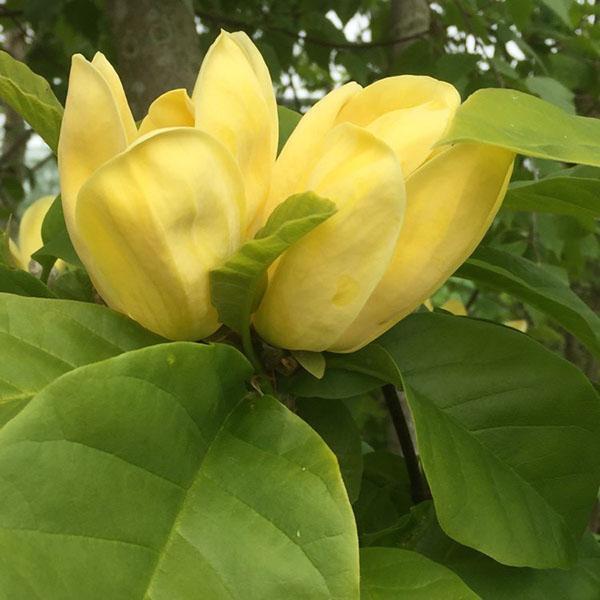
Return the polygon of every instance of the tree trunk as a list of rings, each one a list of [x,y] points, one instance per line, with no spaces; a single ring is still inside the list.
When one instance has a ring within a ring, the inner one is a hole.
[[[151,101],[169,89],[185,88],[191,93],[197,74],[201,57],[194,15],[184,0],[106,0],[106,6],[115,47],[119,74],[123,81],[126,93],[136,119],[143,118]]]
[[[0,201],[9,212],[14,212],[22,196],[22,185],[25,174],[24,158],[27,142],[31,134],[30,130],[26,129],[24,121],[20,115],[8,106],[4,105],[3,110],[5,116],[4,127],[4,133],[0,155],[0,180],[2,180]],[[4,47],[15,59],[23,61],[26,53],[26,43],[22,32],[17,29],[11,29],[5,33]]]
[[[427,32],[430,27],[431,20],[429,4],[427,0],[392,0],[391,5],[391,35],[392,39],[398,39],[408,37],[417,34]],[[392,49],[393,55],[396,56],[412,41],[396,43]]]

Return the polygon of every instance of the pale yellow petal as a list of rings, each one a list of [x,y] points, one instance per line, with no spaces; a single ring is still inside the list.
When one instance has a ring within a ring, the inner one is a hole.
[[[111,64],[101,52],[97,52],[92,60],[92,65],[101,73],[110,89],[118,109],[123,127],[128,143],[131,143],[137,136],[137,129],[136,124],[126,97],[122,83],[117,73]]]
[[[401,226],[405,200],[404,185],[398,161],[390,148],[363,129],[349,124],[343,124],[331,131],[324,141],[322,155],[308,178],[307,188],[336,203],[338,212],[290,248],[283,256],[276,267],[256,316],[255,326],[264,339],[277,346],[297,350],[321,351],[327,349],[345,330],[360,311],[384,273],[394,250]]]
[[[404,176],[408,177],[429,158],[432,152],[434,145],[440,140],[454,113],[454,109],[448,108],[435,108],[431,102],[416,107],[396,110],[386,113],[369,124],[366,128],[389,145],[396,153],[400,162]]]
[[[513,320],[505,321],[504,324],[506,326],[517,330],[525,334],[528,330],[529,325],[527,320],[523,319]]]
[[[149,329],[170,339],[198,339],[213,333],[218,327],[216,312],[210,303],[208,273],[235,252],[240,243],[240,217],[244,209],[243,189],[239,169],[226,149],[210,136],[193,128],[161,129],[145,137],[97,171],[81,189],[78,200],[76,221],[86,248],[84,263],[98,291],[110,306],[127,314]]]
[[[308,177],[321,154],[324,137],[333,128],[340,110],[349,99],[361,89],[357,83],[351,82],[329,93],[312,107],[301,119],[287,141],[276,161],[274,169],[270,192],[262,214],[261,223],[265,223],[274,208],[293,194],[304,191]]]
[[[18,240],[19,262],[22,269],[28,270],[31,259],[31,255],[43,246],[42,233],[42,224],[47,213],[54,200],[54,196],[44,196],[32,203],[24,212],[20,222],[19,229]]]
[[[75,225],[75,212],[78,194],[81,187],[90,176],[102,165],[127,148],[127,136],[113,92],[100,70],[80,55],[74,55],[72,61],[67,97],[58,146],[58,161],[63,209],[70,236],[80,257],[83,251]]]
[[[451,313],[457,316],[466,316],[468,315],[466,307],[462,301],[458,298],[449,298],[445,303],[441,305],[441,309]]]
[[[194,119],[194,107],[185,89],[175,89],[167,92],[158,97],[149,107],[148,113],[141,123],[138,134],[140,137],[151,131],[164,128],[181,127],[193,127],[195,122]]]
[[[223,31],[208,51],[201,67],[192,97],[195,108],[196,127],[207,132],[225,145],[237,161],[243,175],[247,202],[246,225],[252,223],[265,201],[276,155],[278,138],[278,122],[275,97],[267,67],[255,46],[245,34],[232,34]]]
[[[460,97],[453,85],[425,76],[404,75],[382,79],[365,88],[356,94],[345,105],[338,116],[337,123],[348,121],[363,126],[390,145],[398,156],[406,178],[430,156],[433,146],[442,136],[460,103]]]
[[[332,349],[338,352],[354,351],[376,338],[413,310],[441,286],[472,252],[482,239],[501,204],[511,175],[514,154],[501,148],[471,144],[461,144],[448,149],[418,169],[407,182],[407,205],[404,223],[394,256],[386,273],[358,317]]]
[[[21,252],[20,248],[14,240],[9,238],[8,242],[8,246],[9,256],[10,265],[24,270],[28,270],[29,265],[29,261],[24,256]]]
[[[430,102],[433,108],[457,107],[460,102],[460,96],[454,87],[450,84],[427,76],[402,75],[382,79],[366,87],[345,104],[338,116],[338,123],[349,121],[361,126],[367,126],[385,113],[401,109],[413,108]]]

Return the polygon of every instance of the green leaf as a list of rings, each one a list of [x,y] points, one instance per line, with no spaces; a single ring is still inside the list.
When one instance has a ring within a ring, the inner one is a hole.
[[[130,600],[134,598],[185,600],[193,598],[255,600],[289,598],[356,600],[358,596],[358,549],[352,514],[333,454],[312,429],[272,397],[248,397],[245,382],[253,370],[237,349],[223,345],[209,346],[183,342],[142,349],[68,373],[42,391],[0,434],[0,513],[2,517],[0,587],[7,598],[43,598],[47,600]]]
[[[591,179],[580,177],[555,176],[537,181],[518,181],[511,183],[503,206],[506,210],[527,211],[567,215],[594,219],[600,217],[600,179]]]
[[[290,352],[296,360],[305,370],[318,379],[320,379],[324,376],[326,364],[325,359],[322,353],[318,352],[303,351],[299,350],[295,350]]]
[[[545,76],[530,76],[525,79],[524,83],[528,90],[543,99],[561,108],[568,113],[574,115],[576,112],[574,102],[575,95],[571,90],[555,79]]]
[[[600,317],[596,314],[560,279],[527,259],[493,248],[480,248],[469,260],[460,267],[455,276],[475,281],[501,291],[506,292],[545,313],[585,343],[594,354],[600,357]]]
[[[595,600],[600,597],[600,548],[591,533],[586,533],[578,545],[576,561],[570,569],[538,569],[510,567],[503,565],[472,549],[461,545],[446,536],[440,528],[435,513],[427,503],[422,503],[411,512],[412,528],[407,525],[404,539],[396,540],[402,547],[414,550],[439,563],[443,564],[456,573],[477,593],[487,600],[513,600],[517,599],[538,600]]]
[[[353,505],[362,545],[368,539],[386,530],[395,526],[405,513],[409,511],[412,503],[409,477],[403,458],[398,455],[382,451],[366,453],[363,458],[364,464],[363,475],[359,498]]]
[[[102,306],[68,301],[21,297],[9,294],[0,293],[0,427],[23,408],[35,394],[49,383],[69,370],[114,356],[126,351],[161,342],[161,338],[143,329],[133,321]]]
[[[363,470],[362,444],[359,430],[349,410],[341,400],[325,400],[318,398],[301,398],[296,400],[297,414],[318,433],[336,455],[350,502],[354,502],[359,495]]]
[[[388,383],[392,383],[401,389],[402,385],[402,380],[400,372],[396,363],[385,348],[377,344],[371,344],[355,352],[346,354],[338,354],[330,353],[326,355],[327,359],[327,366],[334,369],[340,369],[355,372],[374,377],[380,380],[380,386]]]
[[[33,258],[43,265],[47,263],[49,259],[61,259],[73,265],[82,266],[80,261],[70,239],[64,218],[62,206],[61,197],[57,196],[47,213],[42,224],[42,237],[44,244],[41,249],[34,253]]]
[[[571,5],[571,0],[541,0],[541,2],[547,6],[551,10],[562,20],[565,25],[571,29],[572,25],[569,13],[569,9]]]
[[[89,277],[83,269],[79,268],[70,268],[59,275],[49,283],[50,288],[57,297],[65,299],[75,300],[83,302],[95,302],[95,290]]]
[[[12,254],[10,247],[11,240],[8,232],[10,229],[10,223],[11,221],[9,217],[9,220],[5,230],[4,231],[0,230],[0,266],[7,267],[17,267],[16,262]]]
[[[251,316],[261,300],[264,289],[267,269],[283,252],[335,212],[335,204],[310,192],[292,195],[274,210],[264,227],[256,234],[256,238],[247,242],[221,267],[210,272],[211,296],[212,302],[218,312],[220,321],[238,333],[243,333],[249,326]]]
[[[568,567],[576,554],[576,542],[586,525],[600,482],[600,401],[592,386],[578,369],[528,337],[509,328],[468,318],[433,313],[411,315],[378,340],[395,359],[403,375],[407,397],[415,423],[418,447],[442,529],[457,541],[477,549],[508,565],[542,568]]]
[[[326,399],[337,399],[350,398],[380,387],[384,384],[379,378],[350,370],[329,368],[329,366],[320,380],[316,378],[306,371],[298,372],[288,379],[281,379],[280,388],[284,391],[298,397],[314,397]]]
[[[459,108],[447,134],[440,144],[463,142],[477,142],[504,147],[524,155],[561,161],[600,166],[600,120],[587,117],[573,116],[551,104],[535,97],[515,90],[505,89],[482,89],[474,93]]]
[[[283,383],[284,388],[294,395],[302,397],[314,397],[334,399],[348,398],[378,388],[389,382],[401,388],[402,384],[401,375],[395,362],[386,350],[376,344],[372,344],[356,352],[348,354],[325,353],[326,369],[323,378],[318,378],[307,372],[301,371]]]
[[[279,122],[279,131],[278,154],[280,153],[287,140],[299,122],[302,116],[301,114],[284,106],[277,105],[277,109]]]
[[[365,600],[396,600],[402,598],[413,600],[475,600],[479,598],[457,575],[447,568],[417,553],[402,549],[369,547],[362,549],[360,554],[361,566],[361,598]]]
[[[508,567],[500,564],[481,554],[456,544],[448,554],[443,563],[455,572],[475,591],[487,600],[513,600],[517,598],[525,598],[529,600],[597,600],[600,596],[600,546],[589,532],[583,539],[578,548],[577,560],[569,570],[555,569],[544,570]]]
[[[5,293],[26,296],[44,298],[51,298],[55,297],[54,293],[43,283],[38,279],[29,273],[22,270],[8,267],[0,264],[0,293]]]
[[[27,65],[13,58],[6,52],[0,50],[0,99],[5,102],[25,119],[30,124],[34,131],[40,135],[52,150],[56,152],[63,110],[62,106],[55,96],[46,80],[32,72]]]

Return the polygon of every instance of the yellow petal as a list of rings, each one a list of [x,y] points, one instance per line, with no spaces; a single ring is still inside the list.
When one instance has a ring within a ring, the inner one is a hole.
[[[335,202],[339,211],[286,251],[276,267],[256,316],[255,327],[268,342],[288,349],[319,351],[326,349],[336,340],[356,317],[384,273],[394,250],[401,225],[405,199],[403,178],[396,157],[389,147],[361,128],[345,123],[331,131],[323,143],[323,153],[308,179],[307,188]]]
[[[387,271],[361,313],[332,349],[339,352],[354,351],[370,342],[412,311],[441,286],[472,252],[484,236],[503,200],[512,170],[514,154],[501,148],[471,144],[459,144],[436,156],[413,174],[406,184],[407,204],[404,223],[394,256]]]
[[[41,233],[43,221],[51,205],[54,200],[54,196],[44,196],[32,203],[24,212],[20,222],[19,229],[18,242],[13,249],[17,251],[14,255],[22,269],[28,271],[31,259],[31,255],[43,246],[42,234]]]
[[[458,316],[466,316],[468,315],[466,307],[462,301],[458,298],[451,298],[445,302],[441,307],[444,310]]]
[[[158,129],[176,127],[194,127],[194,107],[185,89],[175,89],[167,92],[158,97],[149,107],[148,113],[141,123],[138,134],[140,137],[153,130]]]
[[[10,266],[18,267],[24,270],[28,270],[29,262],[24,259],[18,246],[13,239],[9,238],[8,243],[9,256]]]
[[[529,325],[527,320],[523,319],[519,319],[515,320],[504,321],[504,325],[525,333],[528,331],[528,327]]]
[[[83,250],[75,224],[75,212],[78,194],[81,187],[90,176],[102,165],[127,147],[128,137],[113,90],[100,70],[80,55],[74,55],[72,61],[67,97],[58,146],[58,164],[60,176],[63,209],[70,236],[80,257]]]
[[[392,147],[397,154],[406,178],[430,156],[433,146],[442,136],[460,103],[460,96],[452,85],[429,77],[405,75],[381,79],[357,93],[344,106],[337,118],[338,123],[348,121],[365,127]]]
[[[238,248],[240,241],[240,217],[244,209],[243,189],[239,169],[226,149],[210,136],[193,128],[173,128],[150,133],[97,171],[80,190],[77,207],[76,223],[86,248],[84,263],[98,291],[110,306],[127,314],[149,329],[169,339],[198,339],[213,333],[218,326],[216,313],[210,302],[208,272],[223,262]]]
[[[257,49],[247,35],[241,32],[232,34],[222,31],[207,53],[200,70],[192,97],[195,108],[196,127],[207,132],[225,145],[237,161],[244,178],[247,205],[246,224],[251,223],[264,203],[267,194],[278,144],[278,123],[275,97],[268,69]]]
[[[112,95],[116,103],[128,143],[131,143],[137,136],[137,130],[135,122],[124,91],[122,83],[117,73],[105,56],[101,52],[97,52],[92,61],[92,65],[101,73],[109,87]]]
[[[329,93],[312,107],[301,119],[287,141],[276,161],[274,169],[270,192],[261,217],[261,223],[265,223],[274,208],[293,194],[305,190],[306,182],[311,171],[321,154],[324,137],[334,125],[339,112],[346,102],[361,88],[357,83],[351,82]]]

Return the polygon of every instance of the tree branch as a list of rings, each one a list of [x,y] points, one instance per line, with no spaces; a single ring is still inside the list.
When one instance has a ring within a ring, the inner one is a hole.
[[[418,503],[431,498],[428,488],[417,457],[410,433],[396,390],[395,386],[388,384],[382,388],[384,398],[394,427],[399,440],[408,473],[411,486],[411,495],[414,502]]]
[[[366,42],[336,42],[304,34],[299,31],[293,31],[267,23],[251,23],[225,15],[212,13],[200,10],[196,10],[196,15],[201,18],[211,22],[217,25],[224,25],[248,30],[258,28],[280,33],[298,40],[302,40],[308,43],[334,49],[355,49],[360,50],[381,47],[393,46],[399,43],[405,42],[421,38],[429,34],[429,29],[406,36],[394,39],[380,41]]]

